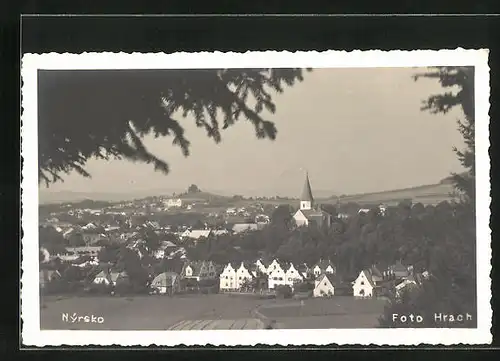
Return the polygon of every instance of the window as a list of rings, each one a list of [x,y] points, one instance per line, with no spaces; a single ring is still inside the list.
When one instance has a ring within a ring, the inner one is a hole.
[[[283,281],[283,277],[279,277],[279,281]]]
[[[274,282],[275,281],[279,279],[277,277],[273,277]]]
[[[228,287],[228,283],[225,283],[225,287]]]
[[[364,281],[362,281],[361,280],[360,285],[364,285]]]
[[[241,276],[237,279],[241,280],[243,278]]]
[[[327,286],[327,282],[324,282],[324,286]]]

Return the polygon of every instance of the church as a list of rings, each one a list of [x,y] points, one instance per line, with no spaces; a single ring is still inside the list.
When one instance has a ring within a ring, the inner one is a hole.
[[[308,174],[306,174],[305,182],[300,200],[300,204],[299,209],[293,216],[295,222],[298,227],[305,226],[309,226],[314,225],[320,227],[330,227],[332,222],[332,215],[324,211],[319,206],[316,206],[314,200],[309,179]]]

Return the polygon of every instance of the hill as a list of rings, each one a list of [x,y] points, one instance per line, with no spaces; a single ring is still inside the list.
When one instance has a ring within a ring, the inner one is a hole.
[[[383,203],[389,205],[394,205],[405,199],[410,199],[415,203],[419,202],[425,205],[429,204],[434,205],[442,201],[451,201],[455,199],[452,195],[454,191],[453,185],[451,182],[443,181],[437,184],[417,186],[415,187],[387,191],[350,195],[344,196],[339,198],[340,203],[344,203],[353,202],[363,204],[374,204]],[[326,203],[337,203],[337,197],[331,197],[326,200]]]
[[[178,199],[179,198],[185,201],[199,202],[216,201],[230,201],[231,197],[224,196],[215,194],[208,192],[200,191],[202,192],[185,193],[178,195]]]

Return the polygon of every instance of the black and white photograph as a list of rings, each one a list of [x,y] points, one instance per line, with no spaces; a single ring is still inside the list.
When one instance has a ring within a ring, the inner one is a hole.
[[[24,342],[31,345],[86,344],[160,345],[345,344],[447,344],[491,342],[489,130],[489,95],[488,50],[456,50],[441,51],[285,52],[142,54],[27,54],[23,60],[23,107],[22,144],[23,168],[22,313]]]

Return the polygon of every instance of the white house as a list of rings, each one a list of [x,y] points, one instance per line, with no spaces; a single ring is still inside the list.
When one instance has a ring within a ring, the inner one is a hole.
[[[182,207],[182,200],[179,198],[175,199],[171,198],[172,199],[167,199],[164,203],[165,207],[170,208],[178,208]]]
[[[238,288],[237,285],[236,269],[239,268],[234,265],[235,264],[228,263],[224,268],[219,277],[220,282],[219,287],[221,291],[235,290]]]
[[[186,230],[186,231],[182,233],[181,237],[183,238],[187,238],[195,240],[199,240],[204,238],[208,238],[211,234],[211,230],[207,230],[203,229],[204,230]]]
[[[293,287],[295,283],[299,283],[303,281],[305,279],[304,278],[300,271],[291,263],[290,264],[288,268],[285,273],[285,284],[290,286]]]
[[[161,244],[158,248],[154,253],[154,257],[157,259],[162,259],[166,257],[168,255],[175,249],[177,249],[177,245],[170,241],[165,241],[161,243]]]
[[[184,278],[195,279],[198,281],[209,280],[213,280],[217,277],[215,265],[210,261],[197,261],[195,262],[187,262],[185,263],[181,272],[181,277]]]
[[[306,178],[300,202],[300,206],[299,209],[293,216],[295,223],[298,227],[307,226],[314,224],[320,227],[325,226],[330,227],[332,220],[332,216],[328,213],[324,211],[319,208],[315,208],[314,201],[308,175],[306,173]]]
[[[374,267],[369,269],[362,270],[356,279],[353,283],[353,295],[356,297],[371,297],[375,296],[376,290],[378,285],[382,282],[383,278],[379,271]]]
[[[235,284],[237,289],[239,289],[245,284],[246,280],[252,281],[251,280],[256,276],[252,273],[253,269],[250,264],[246,264],[242,262],[236,271],[236,280]]]
[[[228,230],[224,229],[221,229],[217,230],[212,230],[212,235],[216,236],[216,237],[229,234]]]
[[[285,264],[278,262],[275,258],[268,268],[268,285],[269,289],[273,289],[277,286],[286,285],[286,269],[288,268]]]
[[[320,260],[312,269],[313,274],[316,278],[320,276],[320,275],[324,273],[331,274],[335,274],[336,272],[336,267],[328,260]]]
[[[334,275],[332,274],[327,274],[325,273],[321,275],[315,280],[315,287],[313,291],[313,296],[316,297],[320,297],[333,296],[335,293],[335,284]]]

